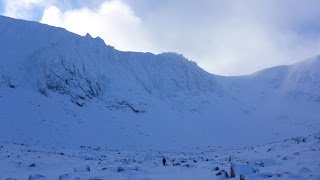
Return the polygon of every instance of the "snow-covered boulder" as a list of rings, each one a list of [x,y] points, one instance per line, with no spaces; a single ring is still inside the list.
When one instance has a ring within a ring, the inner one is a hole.
[[[37,180],[46,179],[46,177],[42,175],[38,174],[31,174],[28,179],[29,180]]]
[[[232,175],[230,176],[233,177],[240,177],[240,175],[250,175],[255,173],[256,172],[255,169],[254,169],[248,165],[244,164],[233,164],[232,166],[231,164],[230,170]]]

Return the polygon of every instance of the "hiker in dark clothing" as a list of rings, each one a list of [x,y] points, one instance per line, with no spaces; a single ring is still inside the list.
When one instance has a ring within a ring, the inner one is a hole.
[[[166,159],[164,157],[162,161],[164,166],[165,166],[166,162]]]

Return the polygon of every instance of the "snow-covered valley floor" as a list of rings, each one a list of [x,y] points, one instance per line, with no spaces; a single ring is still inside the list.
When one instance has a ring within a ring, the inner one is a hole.
[[[222,147],[217,147],[209,146],[203,147],[175,148],[180,150],[157,150],[153,149],[143,150],[130,147],[125,147],[118,149],[111,149],[104,147],[89,147],[83,146],[75,149],[65,148],[50,148],[37,145],[31,145],[16,143],[2,142],[0,146],[0,179],[113,179],[227,179],[233,176],[237,179],[320,179],[320,134],[316,134],[305,137],[299,137],[276,142],[238,149],[226,149]],[[167,161],[166,166],[163,166],[162,161],[164,157]]]

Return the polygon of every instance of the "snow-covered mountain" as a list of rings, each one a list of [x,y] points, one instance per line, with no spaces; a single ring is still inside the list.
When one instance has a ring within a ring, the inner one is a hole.
[[[234,77],[217,77],[220,79],[219,83],[225,87],[224,89],[228,91],[232,94],[237,97],[242,97],[248,95],[244,99],[252,100],[252,94],[262,97],[268,97],[276,95],[283,97],[290,97],[296,99],[300,99],[309,100],[315,102],[319,102],[320,94],[320,56],[315,56],[292,65],[272,67],[272,68],[265,69],[250,75]],[[249,89],[250,93],[247,93]]]
[[[133,104],[131,108],[141,105],[148,105],[150,97],[156,97],[162,99],[170,98],[179,101],[183,101],[192,97],[192,101],[205,95],[221,95],[221,90],[215,79],[211,75],[200,68],[193,62],[189,61],[182,56],[174,53],[165,53],[158,55],[154,55],[150,53],[120,52],[111,47],[105,45],[103,40],[99,38],[94,39],[88,34],[84,37],[79,36],[68,32],[64,29],[51,27],[34,22],[29,22],[9,19],[5,17],[1,17],[1,50],[2,60],[1,66],[3,75],[2,82],[10,86],[21,86],[23,82],[27,81],[31,84],[25,83],[23,86],[31,86],[44,95],[49,96],[52,91],[70,96],[71,100],[79,106],[83,106],[87,100],[94,98],[100,99],[104,101],[112,100],[116,107],[125,100],[125,104]]]
[[[320,58],[317,56],[293,65],[269,68],[250,75],[235,77],[226,77],[210,74],[199,67],[193,62],[176,53],[166,53],[155,55],[150,53],[122,52],[106,45],[101,38],[93,38],[88,34],[83,37],[69,32],[64,29],[53,27],[35,22],[31,22],[0,16],[0,133],[1,141],[29,142],[42,144],[70,146],[83,144],[116,146],[123,145],[142,145],[173,146],[187,144],[241,145],[301,135],[306,135],[319,131],[320,85]]]

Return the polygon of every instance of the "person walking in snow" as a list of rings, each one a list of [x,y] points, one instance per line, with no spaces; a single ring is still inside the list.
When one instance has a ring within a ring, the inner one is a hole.
[[[164,157],[162,161],[164,166],[165,166],[166,162],[166,159]]]

